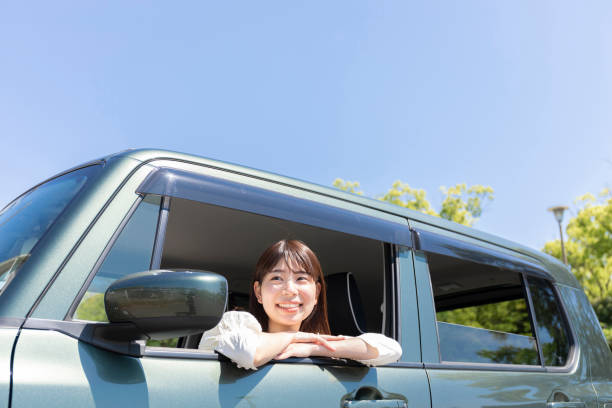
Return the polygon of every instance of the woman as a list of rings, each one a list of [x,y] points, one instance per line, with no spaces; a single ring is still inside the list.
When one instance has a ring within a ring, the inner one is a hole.
[[[226,312],[218,326],[204,333],[199,347],[203,349],[213,349],[226,356],[242,368],[253,369],[273,359],[281,360],[290,357],[309,357],[313,356],[352,359],[367,365],[381,365],[396,361],[401,356],[401,347],[396,341],[377,333],[368,333],[355,337],[331,336],[327,315],[325,282],[319,261],[314,253],[300,240],[281,240],[265,250],[257,263],[250,294],[250,313],[237,311]]]

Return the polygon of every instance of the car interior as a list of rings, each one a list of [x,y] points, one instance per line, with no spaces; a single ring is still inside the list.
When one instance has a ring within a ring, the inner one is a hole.
[[[161,269],[204,270],[221,274],[227,279],[229,287],[228,310],[248,310],[248,306],[252,275],[259,256],[270,245],[281,239],[299,239],[311,248],[319,259],[327,282],[329,317],[332,333],[354,335],[364,332],[385,332],[385,315],[389,304],[385,305],[385,273],[389,269],[384,243],[370,239],[284,220],[193,201],[173,198],[171,203],[164,243],[161,264]],[[192,338],[187,347],[198,347]],[[347,313],[350,317],[347,326]]]

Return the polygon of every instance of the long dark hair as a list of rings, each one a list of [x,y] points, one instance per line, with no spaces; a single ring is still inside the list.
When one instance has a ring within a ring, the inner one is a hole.
[[[268,331],[268,317],[262,305],[258,301],[254,291],[254,283],[257,282],[261,285],[263,278],[275,266],[283,259],[288,265],[296,265],[302,268],[313,277],[315,283],[320,283],[320,289],[317,301],[310,315],[301,323],[300,331],[325,334],[331,334],[327,315],[326,288],[325,282],[319,260],[311,249],[302,242],[298,240],[281,240],[268,247],[262,254],[257,262],[251,286],[249,303],[250,311],[257,319],[261,325],[264,331]]]

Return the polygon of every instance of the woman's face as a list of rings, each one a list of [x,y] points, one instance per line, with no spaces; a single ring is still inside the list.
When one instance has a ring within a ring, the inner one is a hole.
[[[268,332],[291,331],[298,331],[302,322],[309,316],[317,302],[320,289],[320,284],[314,281],[314,278],[301,268],[291,269],[285,261],[281,259],[263,278],[261,282],[254,282],[254,291],[258,301],[262,306],[269,319]]]

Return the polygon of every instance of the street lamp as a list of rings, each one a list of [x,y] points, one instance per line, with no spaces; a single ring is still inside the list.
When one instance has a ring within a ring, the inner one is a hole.
[[[563,263],[567,265],[567,258],[565,250],[563,234],[562,226],[562,222],[564,213],[568,208],[567,206],[553,206],[547,210],[553,212],[553,214],[558,223],[559,227],[560,236],[561,242],[561,247],[563,259]]]

